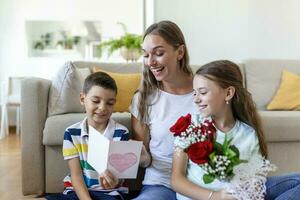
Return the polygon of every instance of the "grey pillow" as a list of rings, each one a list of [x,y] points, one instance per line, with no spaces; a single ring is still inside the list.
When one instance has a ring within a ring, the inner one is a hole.
[[[58,72],[56,76],[52,81],[52,85],[51,86],[49,95],[48,112],[48,116],[56,115],[60,114],[69,113],[80,113],[84,112],[84,107],[80,103],[80,93],[82,89],[84,79],[88,74],[85,69],[84,75],[79,72],[73,64],[72,62],[67,62]]]

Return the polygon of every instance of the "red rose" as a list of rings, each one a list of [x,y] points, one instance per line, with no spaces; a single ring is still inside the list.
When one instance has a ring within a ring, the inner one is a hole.
[[[206,133],[209,139],[211,140],[215,137],[216,129],[214,125],[214,122],[213,121],[205,120],[201,127],[201,131],[202,133]]]
[[[186,116],[181,116],[176,122],[170,129],[170,131],[174,133],[174,136],[179,136],[181,132],[184,132],[191,123],[191,114],[187,114]]]
[[[195,163],[199,164],[203,164],[207,162],[208,162],[210,153],[213,151],[213,144],[211,140],[207,140],[203,142],[198,142],[191,145],[187,150],[188,157]]]

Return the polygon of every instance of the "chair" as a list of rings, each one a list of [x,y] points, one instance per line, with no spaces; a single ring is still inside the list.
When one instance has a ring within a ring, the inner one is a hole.
[[[8,133],[7,120],[7,115],[6,117],[7,111],[7,109],[5,101],[6,97],[5,92],[6,94],[6,82],[2,81],[1,84],[0,92],[1,94],[0,98],[1,114],[1,126],[0,135],[0,139],[4,138]]]
[[[16,132],[18,136],[20,133],[20,100],[21,82],[24,77],[9,77],[7,81],[1,84],[1,126],[0,139],[3,138],[9,134],[9,123],[8,108],[13,107],[16,109]]]

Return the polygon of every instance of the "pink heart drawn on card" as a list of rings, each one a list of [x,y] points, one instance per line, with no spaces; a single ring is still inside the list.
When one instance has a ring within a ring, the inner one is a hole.
[[[109,161],[110,165],[114,167],[117,171],[121,173],[123,172],[132,166],[137,162],[137,158],[135,154],[131,152],[129,153],[122,154],[114,153],[109,156]]]

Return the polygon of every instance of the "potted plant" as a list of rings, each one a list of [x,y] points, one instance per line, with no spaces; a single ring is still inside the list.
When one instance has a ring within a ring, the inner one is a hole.
[[[34,45],[34,49],[39,50],[44,50],[45,48],[49,48],[51,45],[53,38],[53,33],[48,32],[44,34],[43,33],[40,37],[40,40],[36,41],[35,41]]]
[[[134,61],[138,60],[141,55],[141,50],[142,36],[140,35],[129,33],[127,32],[126,27],[123,23],[118,23],[123,27],[124,33],[124,35],[116,39],[112,39],[101,43],[98,47],[101,52],[103,48],[107,48],[108,50],[108,54],[109,56],[114,52],[117,50],[120,50],[120,53],[123,58],[127,61]]]

